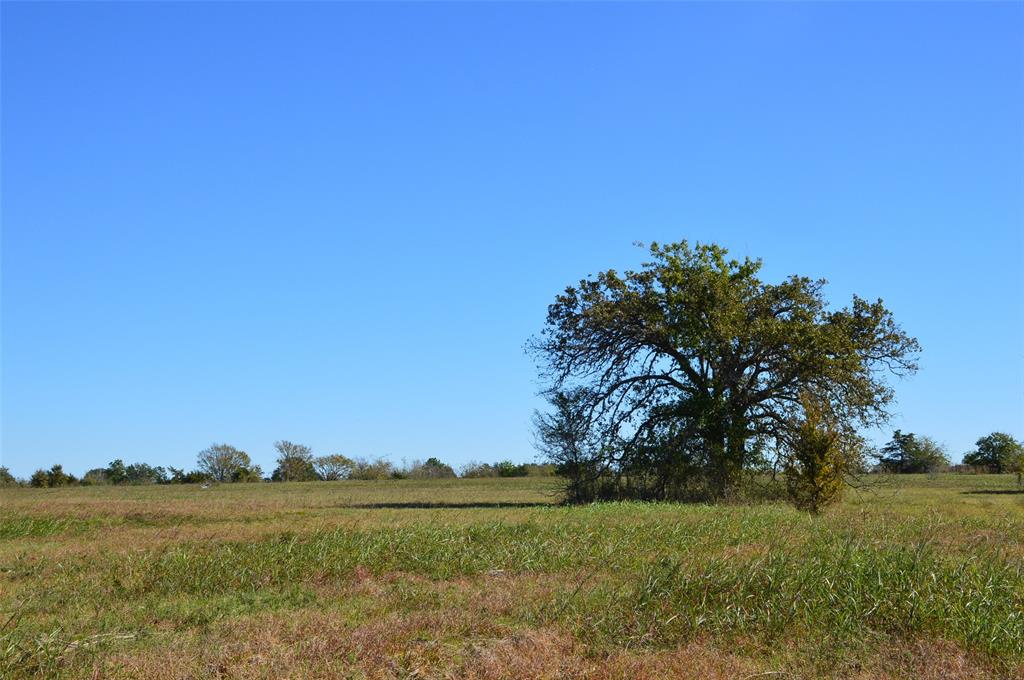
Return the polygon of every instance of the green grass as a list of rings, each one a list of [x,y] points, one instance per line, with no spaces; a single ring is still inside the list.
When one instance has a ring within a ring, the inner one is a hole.
[[[1024,494],[1016,493],[1012,477],[938,475],[880,479],[818,518],[776,504],[714,506],[626,503],[560,508],[550,479],[357,482],[257,485],[0,490],[0,677],[182,676],[204,676],[213,666],[230,676],[402,677],[403,664],[415,657],[419,676],[482,676],[481,645],[492,651],[530,634],[570,640],[575,663],[564,675],[611,677],[612,659],[658,659],[689,644],[719,650],[760,671],[798,676],[915,675],[915,654],[892,656],[919,644],[981,675],[1009,676],[1024,669]],[[363,647],[384,650],[372,658],[360,656],[360,648],[328,654],[317,640],[327,625],[365,639],[384,620],[390,624]],[[290,656],[296,644],[321,650],[321,655]],[[247,666],[252,657],[275,659],[270,670]],[[258,629],[259,644],[239,632]]]

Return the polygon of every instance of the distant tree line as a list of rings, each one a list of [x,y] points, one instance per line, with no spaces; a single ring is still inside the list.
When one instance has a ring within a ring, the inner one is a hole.
[[[70,486],[167,484],[246,483],[266,481],[308,481],[541,477],[567,473],[564,467],[551,463],[517,463],[507,460],[491,463],[469,462],[456,471],[436,457],[399,466],[382,457],[372,459],[334,454],[316,456],[310,447],[280,440],[274,444],[278,454],[275,470],[265,478],[259,465],[253,464],[247,453],[227,444],[214,444],[198,453],[196,469],[189,471],[173,467],[154,466],[144,463],[128,464],[117,458],[105,467],[91,469],[80,478],[65,472],[62,465],[36,470],[28,480],[17,480],[7,467],[0,467],[0,487],[19,485],[46,488]],[[876,451],[863,447],[860,451],[844,454],[846,459],[857,458],[856,472],[900,474],[938,472],[1016,474],[1020,484],[1024,479],[1024,444],[1007,433],[995,432],[978,439],[974,449],[964,454],[962,464],[952,465],[946,449],[930,437],[896,430],[889,442]],[[805,449],[817,447],[832,450],[838,436],[828,432],[812,409],[812,416],[798,440]],[[781,469],[790,485],[824,485],[836,483],[836,475],[801,473],[802,469],[790,462],[784,462]],[[827,456],[816,462],[806,459],[803,467],[828,466]],[[826,495],[823,487],[812,496]]]
[[[464,478],[516,477],[541,476],[552,476],[556,474],[556,466],[550,463],[538,464],[529,463],[517,464],[507,459],[494,464],[471,462],[463,466],[460,471],[460,476]]]
[[[173,467],[154,466],[144,463],[127,464],[119,458],[103,468],[91,469],[80,478],[65,472],[60,464],[35,471],[28,480],[17,480],[6,467],[0,467],[0,486],[24,485],[41,488],[101,485],[183,484],[328,481],[345,480],[422,479],[440,479],[555,475],[554,465],[517,464],[507,460],[492,464],[474,462],[462,467],[460,475],[449,465],[434,457],[399,466],[382,457],[374,458],[348,457],[340,454],[316,455],[309,446],[282,440],[274,444],[277,453],[276,468],[266,477],[260,466],[253,463],[247,452],[225,443],[215,443],[199,452],[195,469],[189,471]]]
[[[906,473],[930,473],[948,471],[960,473],[991,473],[995,474],[1012,473],[1017,475],[1020,483],[1024,474],[1024,444],[1007,433],[995,432],[978,439],[973,450],[967,452],[963,455],[961,464],[951,465],[946,448],[931,438],[897,430],[890,441],[877,452],[870,454],[876,463],[871,471],[901,474]]]

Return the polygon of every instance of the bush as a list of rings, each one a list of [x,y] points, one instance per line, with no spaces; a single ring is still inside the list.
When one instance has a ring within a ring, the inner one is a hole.
[[[843,437],[823,411],[821,405],[809,398],[804,398],[804,419],[798,425],[783,464],[783,468],[789,500],[796,508],[816,514],[824,507],[838,500],[842,494],[846,464]]]
[[[377,480],[393,478],[393,476],[396,471],[392,463],[383,458],[378,458],[372,461],[361,458],[357,458],[352,461],[352,467],[348,477],[349,479],[360,480]]]
[[[426,462],[414,461],[412,465],[406,474],[408,478],[415,479],[431,479],[454,478],[457,476],[452,467],[442,462],[437,457],[431,457]]]
[[[18,485],[17,479],[12,475],[7,467],[0,466],[0,487],[9,487]]]
[[[497,472],[494,467],[486,463],[480,463],[475,461],[471,461],[460,468],[460,476],[463,478],[488,478],[497,476]]]
[[[56,464],[49,470],[38,469],[32,476],[30,480],[30,485],[39,488],[51,488],[75,485],[78,484],[78,480],[72,475],[68,474],[63,471],[62,465]]]
[[[112,483],[104,468],[96,468],[88,471],[84,474],[80,483],[84,486],[103,485],[108,485]]]
[[[257,483],[263,481],[263,473],[260,465],[253,465],[250,467],[241,467],[234,471],[230,481],[237,483]]]
[[[525,465],[517,465],[508,460],[503,460],[496,464],[495,468],[499,477],[518,477],[527,476],[527,470]]]
[[[169,483],[174,484],[200,484],[212,481],[212,478],[206,473],[201,471],[195,470],[187,472],[183,469],[169,467],[170,475]]]
[[[553,476],[557,475],[555,464],[543,464],[527,463],[518,465],[506,460],[495,464],[481,463],[472,461],[463,466],[460,471],[460,477],[467,478],[511,477],[532,476]]]

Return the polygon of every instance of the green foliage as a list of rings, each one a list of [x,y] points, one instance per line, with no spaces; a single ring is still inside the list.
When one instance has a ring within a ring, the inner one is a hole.
[[[5,487],[18,486],[18,480],[13,476],[8,468],[4,466],[0,466],[0,488]]]
[[[275,442],[275,448],[278,452],[277,467],[273,472],[271,477],[272,481],[313,481],[320,478],[314,465],[314,457],[310,447],[285,440]]]
[[[414,479],[432,479],[455,478],[456,475],[452,467],[444,463],[434,456],[423,462],[414,461],[407,473],[407,478]]]
[[[518,477],[527,476],[527,470],[525,465],[517,465],[509,460],[500,461],[496,466],[495,466],[499,477]]]
[[[51,488],[75,485],[79,482],[74,476],[64,472],[61,464],[54,464],[49,471],[40,469],[34,472],[29,481],[30,486],[38,488]]]
[[[257,483],[263,481],[263,473],[260,465],[253,465],[250,467],[241,467],[235,470],[232,474],[231,481],[238,483]]]
[[[1020,487],[1024,487],[1024,454],[1019,454],[1010,461],[1006,470],[1015,474],[1018,486]]]
[[[548,463],[542,464],[530,463],[516,464],[509,460],[505,460],[492,464],[472,461],[462,466],[459,477],[466,478],[527,477],[549,477],[556,475],[556,468],[554,464]]]
[[[583,427],[576,454],[559,456],[551,462],[620,479],[644,479],[638,489],[664,499],[693,479],[705,479],[712,497],[726,497],[744,472],[763,458],[762,447],[780,440],[779,425],[799,416],[799,395],[807,390],[819,396],[843,429],[883,422],[894,394],[884,378],[887,373],[903,375],[915,372],[918,343],[901,330],[881,301],[869,302],[855,296],[849,307],[830,312],[825,303],[824,281],[792,276],[775,285],[759,280],[760,261],[727,259],[727,250],[716,245],[690,245],[684,242],[650,248],[651,260],[639,271],[606,271],[566,289],[549,308],[546,328],[532,344],[553,398],[571,398],[577,418]]]
[[[459,477],[467,479],[477,479],[498,477],[492,465],[487,463],[481,463],[477,461],[471,461],[461,466],[459,473]]]
[[[80,483],[85,486],[89,486],[106,485],[111,484],[110,478],[108,477],[106,468],[95,468],[87,471],[83,476]]]
[[[884,472],[904,474],[942,471],[949,467],[949,458],[943,447],[929,437],[906,433],[896,430],[890,442],[884,446],[876,456],[879,469]]]
[[[120,459],[116,459],[109,464],[104,472],[107,479],[111,484],[120,484],[129,480],[125,463]]]
[[[159,484],[168,483],[169,479],[167,472],[162,466],[152,466],[145,463],[135,463],[127,466],[122,459],[116,459],[105,468],[98,468],[90,470],[83,476],[83,483],[90,485],[115,484]]]
[[[199,453],[197,460],[198,470],[212,480],[223,483],[233,481],[234,477],[243,471],[252,468],[252,463],[248,454],[227,444],[214,444]]]
[[[380,480],[393,478],[395,470],[393,464],[384,458],[379,458],[372,460],[361,458],[355,458],[352,462],[351,470],[348,478],[354,480]]]
[[[1024,457],[1024,445],[1009,434],[998,432],[994,432],[977,440],[975,450],[965,455],[963,459],[964,464],[983,466],[996,473],[1011,472],[1019,472],[1021,461]]]
[[[830,420],[822,405],[806,394],[803,400],[804,416],[795,426],[795,431],[783,461],[783,468],[789,501],[797,508],[817,515],[822,508],[840,499],[844,486],[844,477],[848,464],[847,447],[843,440],[843,435]]]
[[[312,461],[316,472],[320,479],[328,481],[333,481],[347,479],[351,473],[353,466],[353,461],[345,456],[338,454],[319,456]]]
[[[168,467],[170,475],[168,482],[172,484],[201,484],[212,480],[209,474],[198,470],[187,472],[183,469]]]
[[[580,389],[569,391],[556,391],[547,397],[552,408],[550,413],[535,412],[534,421],[537,448],[555,467],[555,472],[566,480],[565,491],[566,501],[570,503],[590,502],[599,498],[598,487],[603,477],[607,476],[607,468],[602,466],[603,452],[598,436],[594,433],[588,418],[586,392]]]
[[[907,677],[907,673],[882,673],[871,663],[896,653],[911,662],[905,669],[953,668],[953,675],[1014,678],[1024,663],[1024,577],[1019,548],[1024,542],[1021,498],[1008,475],[897,475],[870,491],[851,489],[829,512],[812,519],[780,503],[712,506],[626,502],[567,507],[554,506],[554,481],[527,478],[283,485],[221,485],[206,491],[152,485],[67,489],[58,496],[26,488],[3,491],[0,531],[4,580],[0,603],[0,678],[159,675],[168,663],[183,676],[252,674],[255,655],[260,654],[274,675],[377,677],[352,666],[354,655],[316,652],[332,666],[314,674],[299,644],[310,635],[354,637],[357,645],[378,644],[383,630],[398,630],[382,657],[385,664],[410,654],[424,677],[464,677],[440,655],[479,657],[479,640],[542,640],[551,629],[560,631],[553,655],[572,646],[589,664],[628,654],[636,677],[663,655],[710,643],[737,656],[726,667],[742,678],[757,670],[801,678],[862,676]],[[424,639],[447,641],[423,653]],[[519,676],[537,675],[529,664]],[[195,656],[195,667],[177,665]],[[390,664],[379,676],[396,675]]]

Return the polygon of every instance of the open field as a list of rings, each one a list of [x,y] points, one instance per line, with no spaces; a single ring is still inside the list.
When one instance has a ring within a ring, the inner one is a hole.
[[[779,504],[721,506],[622,504],[559,508],[551,479],[517,479],[228,485],[206,489],[193,486],[0,489],[0,677],[266,677],[414,678],[899,677],[931,678],[1024,677],[1024,497],[1010,476],[889,477],[815,519]]]

